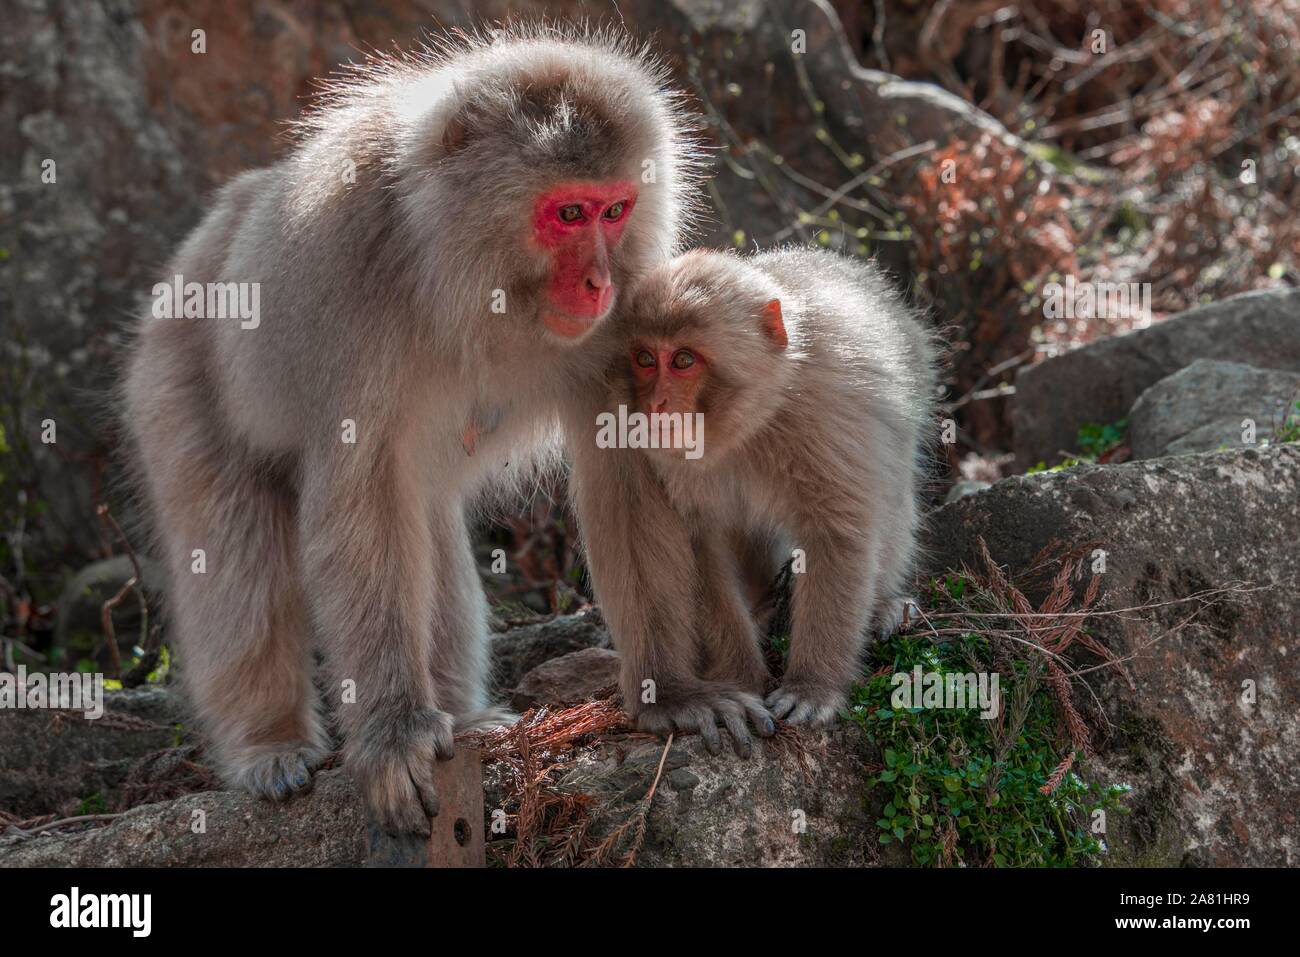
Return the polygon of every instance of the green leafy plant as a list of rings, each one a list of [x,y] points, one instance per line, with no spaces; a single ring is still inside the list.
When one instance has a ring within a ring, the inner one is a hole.
[[[1300,399],[1288,411],[1282,423],[1274,432],[1272,439],[1273,444],[1287,443],[1300,441]]]
[[[1106,849],[1102,836],[1091,831],[1094,812],[1128,813],[1121,801],[1131,788],[1125,784],[1101,785],[1088,780],[1084,769],[1089,735],[1070,699],[1070,680],[1057,663],[1065,649],[1076,642],[1120,667],[1072,615],[1062,619],[1073,632],[1031,627],[1018,631],[1015,615],[1032,606],[989,560],[989,571],[976,575],[968,569],[931,581],[929,612],[921,616],[926,627],[892,636],[872,647],[873,674],[853,690],[848,714],[881,750],[884,767],[868,781],[871,791],[884,799],[878,841],[906,845],[915,864],[926,866],[1076,866],[1096,863]],[[895,674],[911,674],[917,665],[926,674],[999,675],[998,713],[985,718],[974,700],[965,708],[916,707],[896,696]],[[1080,567],[1077,560],[1063,562],[1040,609],[1062,612],[1074,596],[1068,580]],[[1033,634],[1056,634],[1039,652],[1032,647]],[[1009,622],[990,626],[988,614],[1004,608]],[[1091,586],[1079,604],[1086,611],[1097,594]],[[1031,637],[1016,641],[1004,640],[1007,634]]]
[[[1121,445],[1125,437],[1128,424],[1127,417],[1110,424],[1086,423],[1078,430],[1076,441],[1077,449],[1093,461],[1098,459]]]
[[[1082,865],[1096,860],[1105,850],[1102,840],[1089,830],[1093,811],[1128,813],[1119,802],[1129,786],[1088,784],[1072,766],[1048,795],[1041,791],[1061,765],[1058,716],[1049,694],[1041,688],[1028,696],[1028,710],[1011,747],[1002,754],[989,724],[976,709],[892,708],[892,673],[910,671],[914,665],[942,674],[967,672],[972,661],[987,661],[987,642],[973,634],[940,644],[899,635],[877,646],[877,659],[887,658],[889,670],[855,689],[849,714],[882,749],[885,766],[870,784],[883,789],[888,799],[878,823],[880,843],[900,842],[910,846],[912,860],[923,867],[941,862],[1006,866]],[[1026,678],[1023,667],[1017,675],[1002,675],[1004,696],[1013,696]]]
[[[1086,423],[1078,430],[1076,437],[1076,455],[1066,457],[1059,463],[1049,467],[1043,460],[1025,470],[1027,475],[1056,473],[1081,464],[1094,464],[1104,461],[1124,444],[1128,425],[1127,417],[1110,424]]]
[[[78,811],[79,815],[87,815],[102,814],[108,812],[108,806],[102,794],[97,792],[83,798],[80,802]]]
[[[1060,463],[1049,468],[1043,460],[1039,462],[1027,469],[1025,474],[1029,475],[1042,474],[1050,474],[1057,473],[1069,468],[1079,465],[1083,460],[1071,457],[1065,459]]]

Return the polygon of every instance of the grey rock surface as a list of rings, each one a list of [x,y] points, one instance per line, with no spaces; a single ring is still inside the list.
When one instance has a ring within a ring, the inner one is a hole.
[[[1134,786],[1132,816],[1111,818],[1108,834],[1113,863],[1233,866],[1294,866],[1300,859],[1300,815],[1293,797],[1300,789],[1300,672],[1295,662],[1300,603],[1296,542],[1300,540],[1300,445],[1290,444],[1103,466],[1079,466],[1051,474],[1005,479],[979,495],[942,507],[927,522],[927,569],[940,570],[977,562],[977,539],[983,536],[994,558],[1013,572],[1027,568],[1034,555],[1055,539],[1072,546],[1092,542],[1105,551],[1102,606],[1117,609],[1161,602],[1147,614],[1093,619],[1092,630],[1114,653],[1126,657],[1138,690],[1132,692],[1108,670],[1091,677],[1112,729],[1099,754],[1099,765]],[[1196,593],[1237,582],[1254,582],[1254,590],[1201,609],[1189,626],[1177,629],[1197,606],[1178,602]]]
[[[876,842],[875,825],[883,800],[873,810],[864,802],[866,775],[864,763],[878,757],[857,728],[848,724],[802,736],[803,762],[789,744],[767,739],[747,761],[730,754],[709,755],[697,735],[675,738],[648,815],[645,839],[636,861],[641,867],[867,866],[882,863],[883,848]],[[562,780],[561,787],[598,798],[597,835],[623,822],[647,793],[664,752],[663,742],[643,741],[603,748],[580,759]]]
[[[318,772],[311,792],[280,805],[238,791],[212,791],[187,795],[176,800],[137,807],[103,827],[79,833],[60,833],[29,836],[0,835],[0,867],[338,867],[363,865],[368,853],[366,813],[358,792],[344,770]]]
[[[1200,452],[1259,443],[1273,435],[1275,428],[1285,423],[1289,414],[1300,417],[1293,409],[1300,400],[1300,373],[1258,368],[1241,363],[1200,359],[1151,386],[1137,399],[1129,415],[1129,443],[1134,460]],[[1244,443],[1246,419],[1253,423],[1253,441]]]
[[[1145,329],[1099,341],[1021,370],[1016,377],[1012,416],[1017,463],[1025,469],[1042,460],[1053,465],[1060,451],[1074,451],[1079,428],[1086,423],[1110,424],[1126,416],[1137,398],[1149,387],[1199,359],[1208,358],[1248,364],[1258,368],[1300,372],[1300,288],[1245,293],[1187,311]]]
[[[520,712],[543,705],[568,706],[592,699],[603,690],[617,684],[619,673],[619,654],[606,648],[592,647],[569,653],[545,662],[529,671],[511,694],[510,705],[513,710]]]
[[[950,503],[969,496],[977,494],[991,487],[991,483],[979,480],[963,480],[955,483],[945,496],[944,504]]]
[[[98,797],[110,803],[135,761],[149,753],[189,740],[186,733],[175,725],[186,720],[180,702],[166,689],[153,687],[105,693],[105,715],[91,721],[74,712],[0,708],[0,809],[19,814],[75,813],[79,799]]]
[[[526,674],[551,659],[589,648],[610,648],[610,635],[598,610],[588,609],[574,615],[558,616],[548,621],[522,626],[491,636],[492,685],[495,696],[504,697],[521,682]]]

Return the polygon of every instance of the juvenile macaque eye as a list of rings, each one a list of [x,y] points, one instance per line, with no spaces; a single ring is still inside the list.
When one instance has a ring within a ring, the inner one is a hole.
[[[577,221],[582,218],[582,210],[579,204],[572,204],[559,208],[559,216],[562,221],[568,223],[572,223]]]
[[[622,216],[625,206],[625,201],[620,201],[611,205],[604,213],[604,217],[609,220],[616,220]]]
[[[691,367],[695,362],[695,357],[689,350],[680,350],[673,355],[672,364],[674,368],[681,370]]]
[[[640,350],[636,355],[635,360],[637,365],[643,368],[652,368],[655,364],[655,358],[653,354],[647,350]]]

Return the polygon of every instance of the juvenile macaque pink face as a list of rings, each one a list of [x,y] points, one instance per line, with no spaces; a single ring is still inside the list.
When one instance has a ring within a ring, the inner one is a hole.
[[[541,320],[552,333],[568,340],[581,337],[609,312],[615,291],[610,269],[610,254],[617,247],[636,200],[637,192],[632,183],[626,181],[563,183],[538,197],[534,207],[534,241],[549,254],[552,266]]]
[[[698,411],[699,394],[707,376],[708,361],[699,351],[687,345],[667,342],[635,344],[631,352],[631,363],[639,410],[647,414],[662,413],[693,413]]]

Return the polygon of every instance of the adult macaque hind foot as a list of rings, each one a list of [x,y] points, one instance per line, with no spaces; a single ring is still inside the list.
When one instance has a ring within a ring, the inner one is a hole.
[[[643,705],[635,714],[636,726],[641,730],[663,735],[673,732],[695,731],[700,734],[709,753],[716,755],[722,752],[720,725],[728,730],[737,756],[749,758],[753,750],[753,739],[749,729],[750,724],[761,738],[775,735],[775,723],[758,696],[725,686],[704,684],[687,691],[660,695],[656,703]]]
[[[824,686],[793,681],[787,681],[766,697],[765,703],[777,718],[790,724],[801,724],[813,726],[827,725],[835,719],[846,702],[845,694],[836,686]]]
[[[373,723],[368,734],[363,733],[347,753],[347,761],[367,803],[382,829],[391,834],[431,835],[430,819],[438,814],[440,806],[434,781],[434,762],[454,757],[453,718],[447,712],[424,710],[399,719]]]

